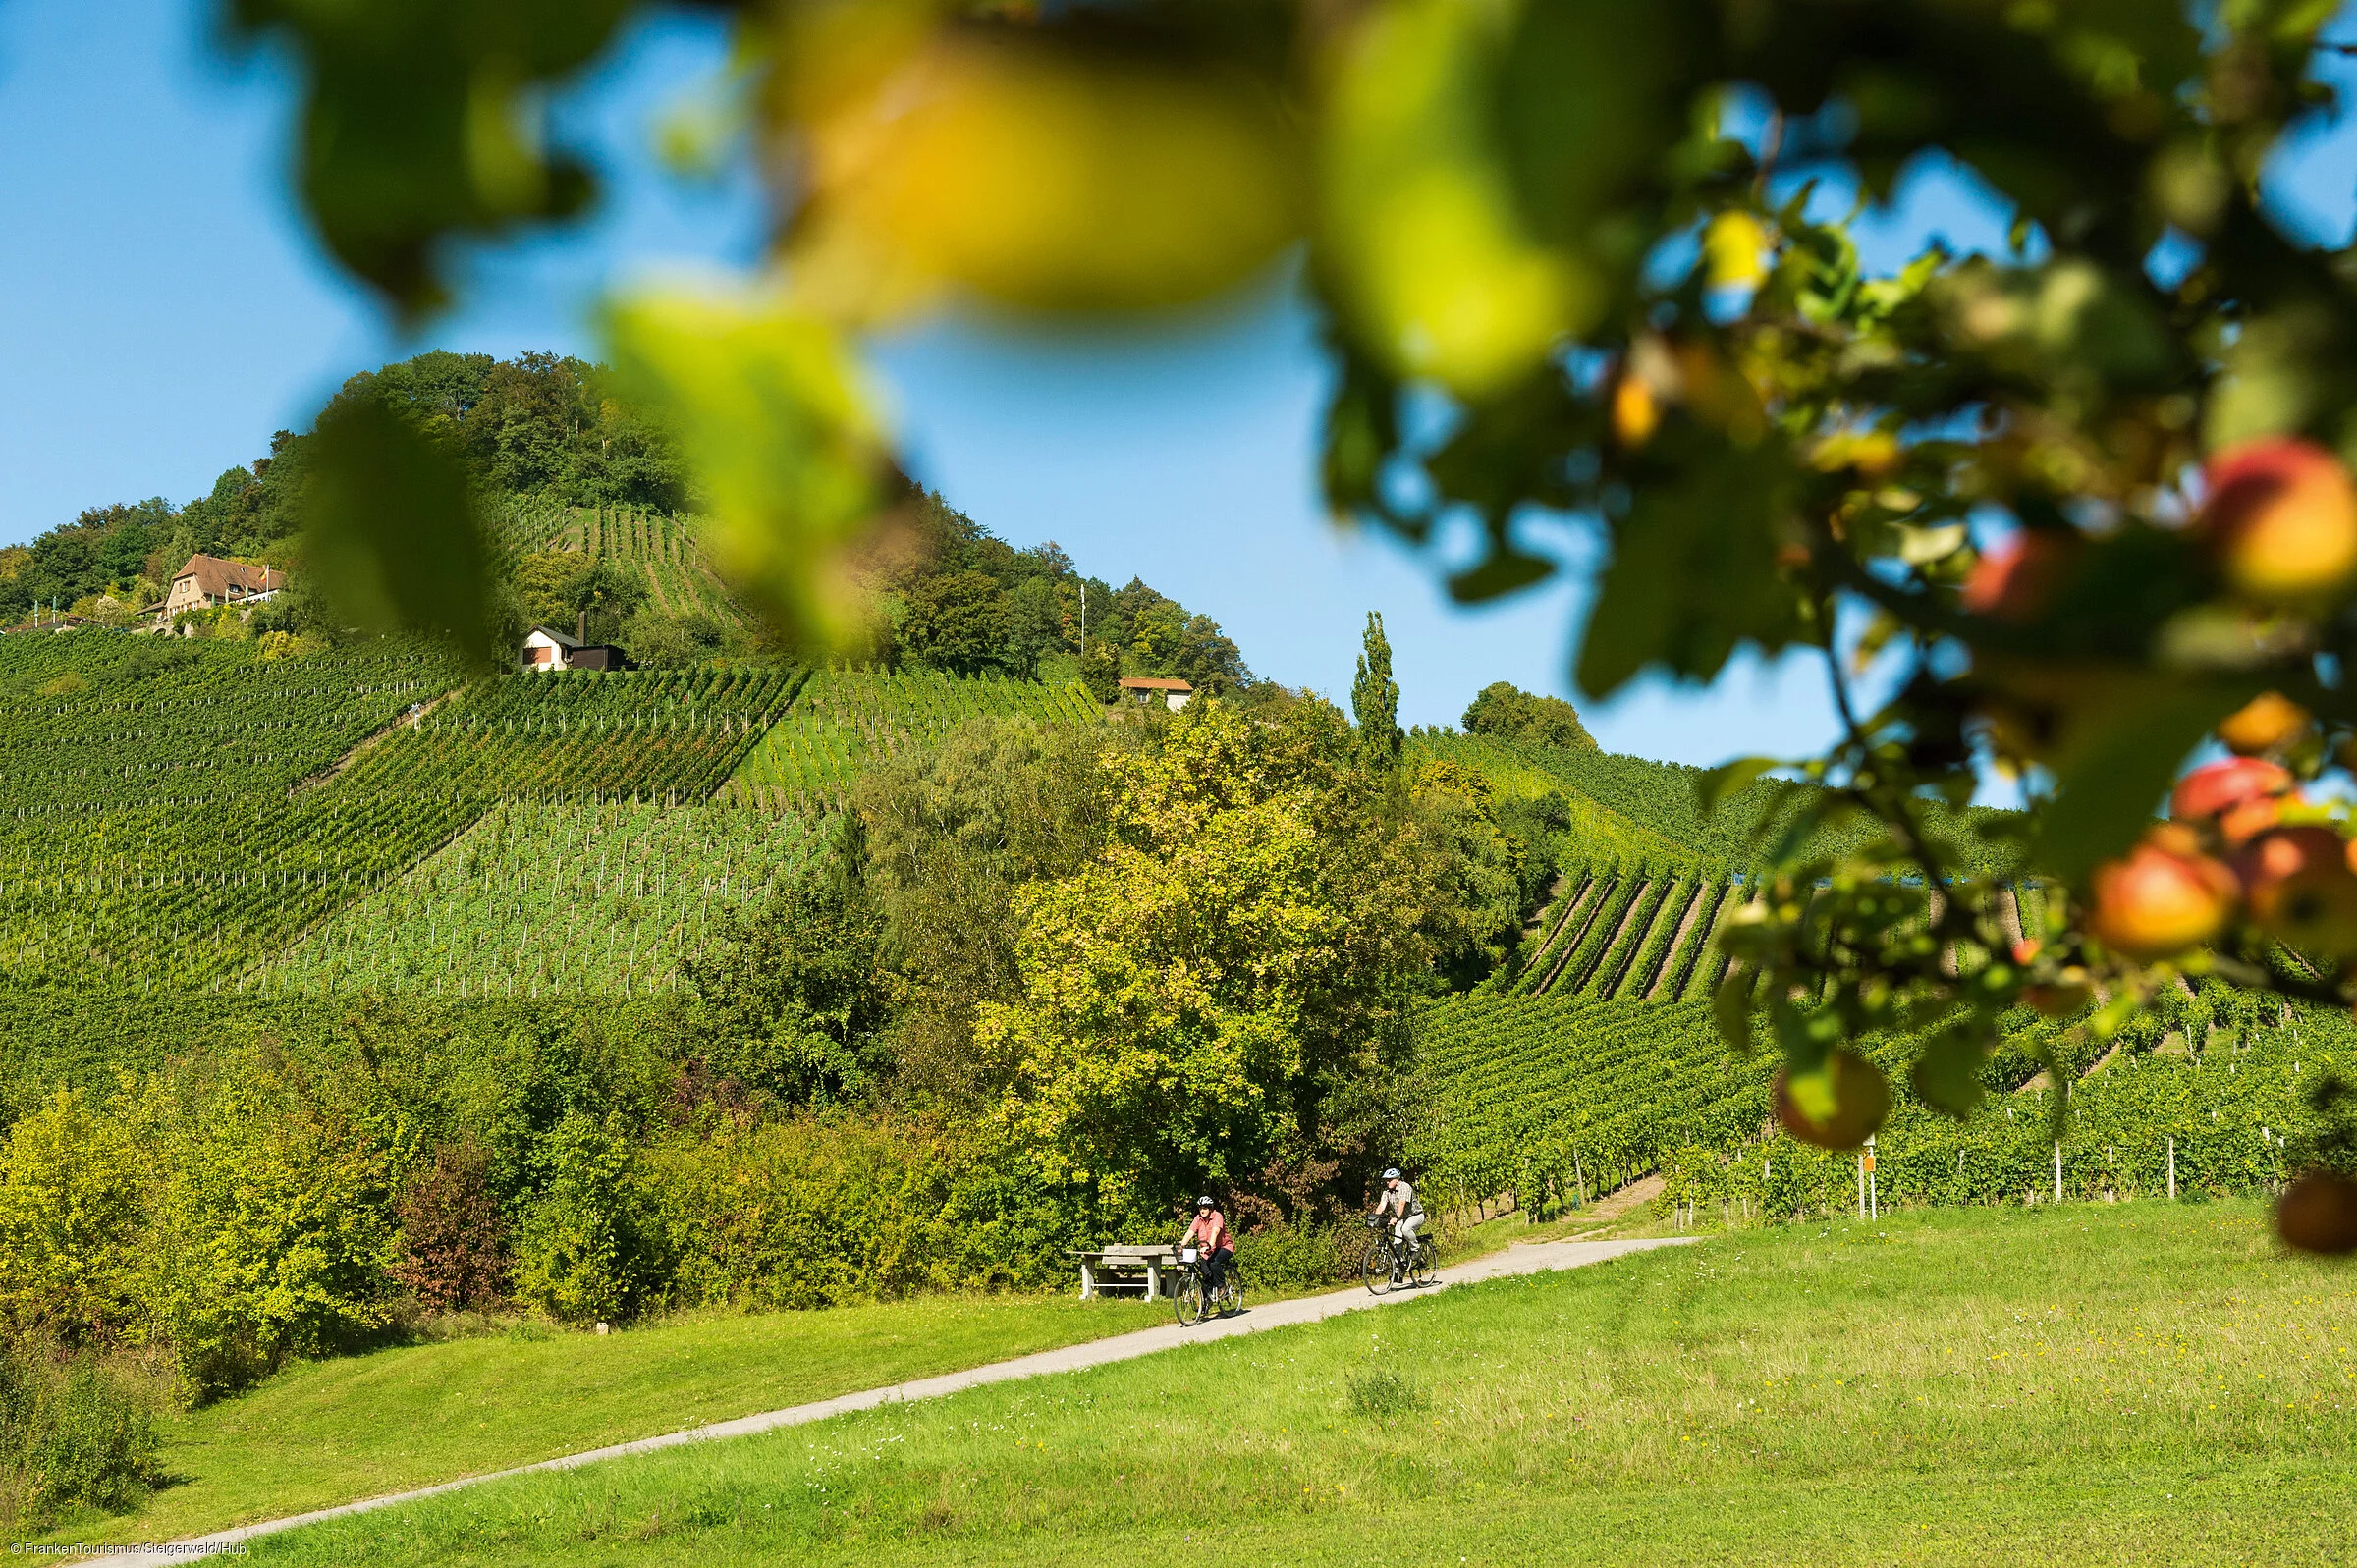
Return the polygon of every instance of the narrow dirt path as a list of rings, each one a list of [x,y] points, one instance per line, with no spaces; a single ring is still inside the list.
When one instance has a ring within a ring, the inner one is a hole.
[[[243,1526],[174,1543],[174,1557],[240,1553],[245,1541],[324,1520],[389,1507],[518,1475],[574,1469],[607,1460],[717,1439],[751,1435],[888,1404],[940,1396],[979,1386],[1110,1364],[1192,1344],[1320,1321],[1345,1313],[1418,1299],[1453,1285],[1585,1266],[1695,1238],[1655,1238],[1613,1241],[1562,1241],[1514,1246],[1440,1270],[1436,1286],[1378,1298],[1357,1287],[1248,1308],[1240,1314],[1184,1327],[1171,1324],[956,1373],[867,1390],[299,1515]]]
[[[1645,1000],[1656,1000],[1671,980],[1679,954],[1693,926],[1702,913],[1712,889],[1711,883],[1697,879],[1693,893],[1664,952],[1660,967],[1651,986],[1645,994]]]

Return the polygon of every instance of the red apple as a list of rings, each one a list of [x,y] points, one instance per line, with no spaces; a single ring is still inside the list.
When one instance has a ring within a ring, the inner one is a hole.
[[[2292,787],[2293,778],[2281,765],[2257,757],[2239,757],[2195,768],[2181,779],[2170,795],[2170,814],[2180,820],[2196,821],[2213,818],[2248,801],[2279,795]]]
[[[2232,913],[2238,889],[2233,875],[2224,865],[2201,852],[2198,838],[2182,825],[2156,826],[2126,856],[2100,865],[2094,874],[2090,931],[2109,946],[2131,959],[2153,960],[2173,956],[2217,937]]]
[[[2248,758],[2287,748],[2308,733],[2314,721],[2307,710],[2273,690],[2255,698],[2215,727],[2220,740],[2239,756]]]
[[[2289,1246],[2309,1252],[2336,1255],[2357,1251],[2357,1181],[2322,1169],[2307,1171],[2293,1181],[2278,1201],[2275,1219],[2278,1235]]]
[[[2217,820],[2220,836],[2227,847],[2238,849],[2258,835],[2280,824],[2284,805],[2300,800],[2296,794],[2251,798],[2230,808]]]
[[[2076,535],[2048,530],[2023,530],[1985,550],[1963,586],[1960,599],[1966,610],[2005,621],[2032,621],[2046,610],[2067,577],[2080,552],[2081,542]]]
[[[2088,972],[2075,964],[2059,971],[2056,983],[2027,985],[2020,994],[2022,1001],[2045,1017],[2059,1019],[2071,1017],[2085,1007],[2094,996]]]
[[[2357,582],[2357,487],[2336,456],[2314,443],[2294,438],[2268,438],[2240,444],[2213,456],[2207,470],[2208,495],[2201,520],[2228,581],[2239,593],[2267,603],[2299,604],[2330,598]]]
[[[2345,956],[2357,953],[2357,873],[2351,870],[2349,845],[2338,834],[2320,826],[2275,828],[2254,838],[2236,856],[2233,869],[2241,883],[2253,920],[2275,938],[2310,956]]]
[[[1828,1059],[1824,1077],[1834,1098],[1830,1112],[1813,1116],[1793,1101],[1784,1073],[1780,1069],[1774,1084],[1774,1103],[1778,1119],[1796,1139],[1828,1149],[1842,1150],[1857,1148],[1882,1125],[1890,1107],[1889,1089],[1882,1071],[1848,1050],[1835,1050]]]

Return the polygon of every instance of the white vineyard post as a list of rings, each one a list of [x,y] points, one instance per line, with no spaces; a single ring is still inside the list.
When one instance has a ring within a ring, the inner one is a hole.
[[[2056,1204],[2063,1202],[2062,1171],[2058,1140],[2053,1144],[2054,1199]]]
[[[1857,1188],[1857,1211],[1860,1220],[1866,1219],[1866,1177],[1864,1154],[1862,1150],[1857,1157],[1856,1170]]]
[[[2169,1201],[2174,1202],[2176,1198],[2176,1166],[2173,1134],[2167,1141],[2167,1193]]]

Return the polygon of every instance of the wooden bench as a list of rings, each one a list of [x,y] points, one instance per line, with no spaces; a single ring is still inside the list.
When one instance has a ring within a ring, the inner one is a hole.
[[[1178,1248],[1166,1245],[1118,1244],[1094,1251],[1073,1251],[1071,1255],[1079,1259],[1080,1298],[1087,1301],[1103,1293],[1135,1290],[1149,1300],[1166,1295],[1165,1272],[1178,1263]]]

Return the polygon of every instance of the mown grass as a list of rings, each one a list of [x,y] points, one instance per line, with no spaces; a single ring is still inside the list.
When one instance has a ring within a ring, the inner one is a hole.
[[[1169,1320],[1169,1306],[1024,1298],[930,1298],[904,1303],[795,1313],[689,1318],[606,1336],[539,1329],[451,1340],[296,1366],[249,1394],[173,1418],[166,1425],[162,1466],[171,1479],[137,1515],[70,1521],[52,1534],[67,1541],[164,1541],[404,1489],[1092,1339]]]
[[[2341,1560],[2357,1540],[2346,1476],[2357,1449],[2357,1271],[2275,1255],[2256,1204],[1945,1212],[1736,1234],[1580,1271],[1469,1287],[1366,1314],[745,1439],[488,1487],[256,1541],[253,1555],[273,1563],[1089,1563],[1161,1550],[1294,1565],[1368,1562],[2250,1562]]]

